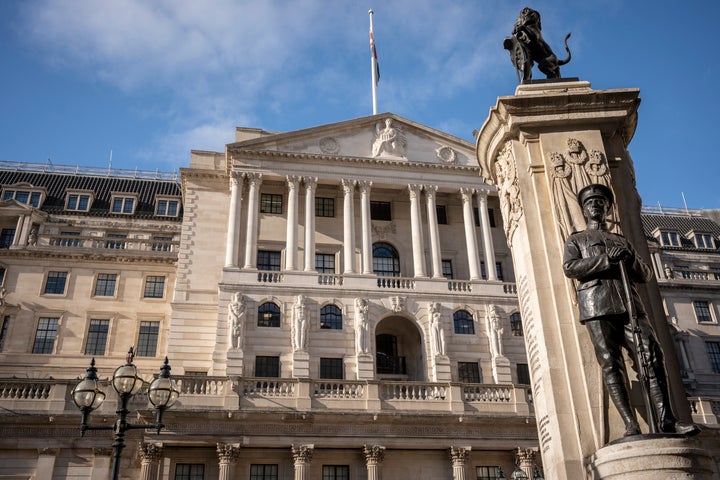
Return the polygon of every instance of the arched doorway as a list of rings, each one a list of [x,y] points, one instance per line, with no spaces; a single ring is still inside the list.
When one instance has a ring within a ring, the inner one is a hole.
[[[413,321],[400,316],[392,316],[379,321],[375,331],[376,363],[376,374],[378,378],[394,378],[411,381],[423,381],[427,379],[422,336],[420,331]]]

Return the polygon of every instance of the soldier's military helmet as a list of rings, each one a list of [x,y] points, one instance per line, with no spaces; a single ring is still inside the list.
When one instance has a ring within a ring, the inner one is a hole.
[[[591,184],[581,189],[577,196],[581,208],[587,200],[594,197],[601,197],[605,198],[608,202],[608,207],[612,206],[614,200],[614,196],[610,188],[602,184]]]

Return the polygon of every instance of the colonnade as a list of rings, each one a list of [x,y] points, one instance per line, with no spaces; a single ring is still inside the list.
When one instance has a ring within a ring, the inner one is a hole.
[[[345,179],[339,180],[343,193],[343,265],[342,272],[346,274],[373,274],[371,210],[370,205],[372,181]],[[245,205],[246,231],[243,269],[257,269],[257,253],[260,188],[263,177],[260,173],[232,171],[230,178],[230,204],[225,267],[230,268],[240,268],[240,249],[241,215],[243,204],[243,183],[247,181],[248,189]],[[430,243],[430,277],[442,279],[442,256],[436,206],[438,185],[408,184],[407,189],[409,194],[413,263],[413,276],[417,278],[427,277],[424,238],[423,221],[427,221],[428,235]],[[291,175],[286,177],[287,191],[287,223],[284,271],[299,270],[298,259],[299,191],[302,185],[305,193],[305,206],[304,271],[315,271],[315,196],[317,185],[317,177]],[[494,246],[491,234],[487,203],[488,191],[483,189],[460,188],[458,192],[462,201],[463,217],[470,276],[471,280],[481,280],[481,273],[478,243],[473,212],[473,199],[476,197],[480,220],[481,239],[488,280],[497,281]],[[356,240],[355,231],[355,194],[357,189],[360,194],[361,262],[358,269],[355,259]],[[426,214],[424,219],[420,200],[424,192],[426,201]]]

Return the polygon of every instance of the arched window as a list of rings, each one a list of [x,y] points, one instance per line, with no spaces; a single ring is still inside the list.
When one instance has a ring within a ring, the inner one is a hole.
[[[258,327],[280,327],[280,308],[275,303],[271,302],[266,302],[261,305],[258,309]]]
[[[516,313],[511,314],[509,318],[510,322],[511,331],[514,336],[523,336],[523,329],[521,317],[520,313],[516,312]]]
[[[373,245],[373,269],[375,274],[379,276],[400,276],[400,269],[399,256],[397,250],[391,245],[387,243],[379,242],[374,244]]]
[[[453,314],[454,326],[454,332],[457,334],[475,334],[474,327],[474,321],[472,315],[468,312],[464,310],[458,310]]]
[[[342,329],[342,314],[341,309],[334,305],[327,305],[322,307],[320,313],[320,329]]]

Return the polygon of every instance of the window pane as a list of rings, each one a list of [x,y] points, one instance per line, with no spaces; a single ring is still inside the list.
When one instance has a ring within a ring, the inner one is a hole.
[[[15,200],[22,203],[28,203],[29,193],[28,191],[17,191],[15,195]]]
[[[255,377],[264,377],[279,378],[280,374],[280,368],[279,357],[275,356],[257,356],[255,364]]]
[[[315,213],[317,217],[334,217],[334,198],[315,197]]]
[[[157,215],[166,215],[167,209],[167,201],[165,200],[159,200],[157,203]]]
[[[282,214],[282,195],[276,194],[261,194],[261,204],[260,209],[261,213]]]
[[[29,204],[34,207],[38,208],[39,207],[40,199],[40,193],[38,192],[33,192],[30,197],[30,199]]]
[[[144,294],[144,298],[163,298],[164,294],[165,276],[148,276],[146,279],[145,289]]]
[[[0,232],[0,248],[9,248],[13,243],[14,238],[16,229],[12,228],[3,228]]]
[[[204,464],[176,464],[175,476],[175,480],[204,480]]]
[[[138,356],[143,356],[152,357],[156,356],[159,331],[159,322],[149,321],[141,321],[138,338],[136,354]]]
[[[81,211],[87,211],[89,206],[89,199],[90,199],[89,195],[81,195],[79,198],[77,209]]]
[[[465,383],[480,383],[480,373],[479,364],[476,362],[458,362],[458,367],[459,381]]]
[[[280,308],[276,304],[271,302],[268,302],[261,305],[258,309],[258,327],[273,327],[280,328]]]
[[[323,465],[322,480],[349,480],[349,466],[343,465]]]
[[[392,245],[385,243],[375,243],[373,246],[373,269],[375,274],[379,276],[400,276],[399,256],[396,249]]]
[[[709,306],[709,302],[705,301],[694,301],[693,304],[696,316],[698,322],[712,322],[712,318]]]
[[[454,277],[452,262],[451,260],[442,260],[442,273],[445,278],[449,279],[453,279]]]
[[[500,473],[500,467],[496,466],[476,466],[476,480],[498,480]]]
[[[48,274],[44,291],[45,294],[63,294],[65,291],[65,287],[67,275],[67,272],[48,272]]]
[[[316,270],[318,273],[333,274],[336,272],[335,267],[335,254],[316,254]]]
[[[109,320],[91,320],[90,326],[88,332],[88,336],[85,351],[85,355],[104,355],[105,351],[109,327]]]
[[[517,365],[517,370],[518,384],[524,384],[528,385],[531,383],[529,369],[527,364],[519,363]]]
[[[340,380],[344,378],[343,358],[320,358],[320,379],[336,379]]]
[[[259,270],[280,271],[281,269],[281,252],[277,251],[258,251],[257,258],[257,267]]]
[[[178,201],[169,201],[168,204],[168,208],[167,215],[170,216],[177,216],[178,214],[178,205],[179,205]]]
[[[520,313],[516,312],[509,316],[511,331],[514,336],[523,336],[523,330],[521,317]]]
[[[706,347],[711,367],[714,373],[720,373],[720,342],[706,342]]]
[[[274,464],[252,464],[250,470],[250,480],[278,480],[278,465]]]
[[[95,291],[95,296],[114,296],[115,292],[116,278],[117,274],[98,274]]]
[[[443,205],[437,205],[436,208],[437,223],[440,224],[446,224],[448,223],[447,218],[446,207]]]
[[[123,213],[132,213],[134,204],[134,199],[128,198],[124,199]]]
[[[39,319],[37,330],[33,347],[33,354],[51,354],[53,351],[54,343],[57,333],[59,319],[55,318],[46,318],[44,317]]]
[[[472,315],[468,312],[464,310],[459,310],[453,314],[454,324],[454,330],[456,334],[474,334],[474,323]]]
[[[374,220],[392,221],[391,210],[391,202],[370,201],[371,219]]]
[[[114,213],[118,213],[122,212],[123,198],[121,198],[117,197],[113,199],[113,203],[111,211]]]
[[[320,329],[342,329],[342,314],[341,309],[334,305],[327,305],[322,308],[320,314]]]
[[[70,195],[68,196],[67,209],[70,210],[76,210],[77,208],[78,195]]]

